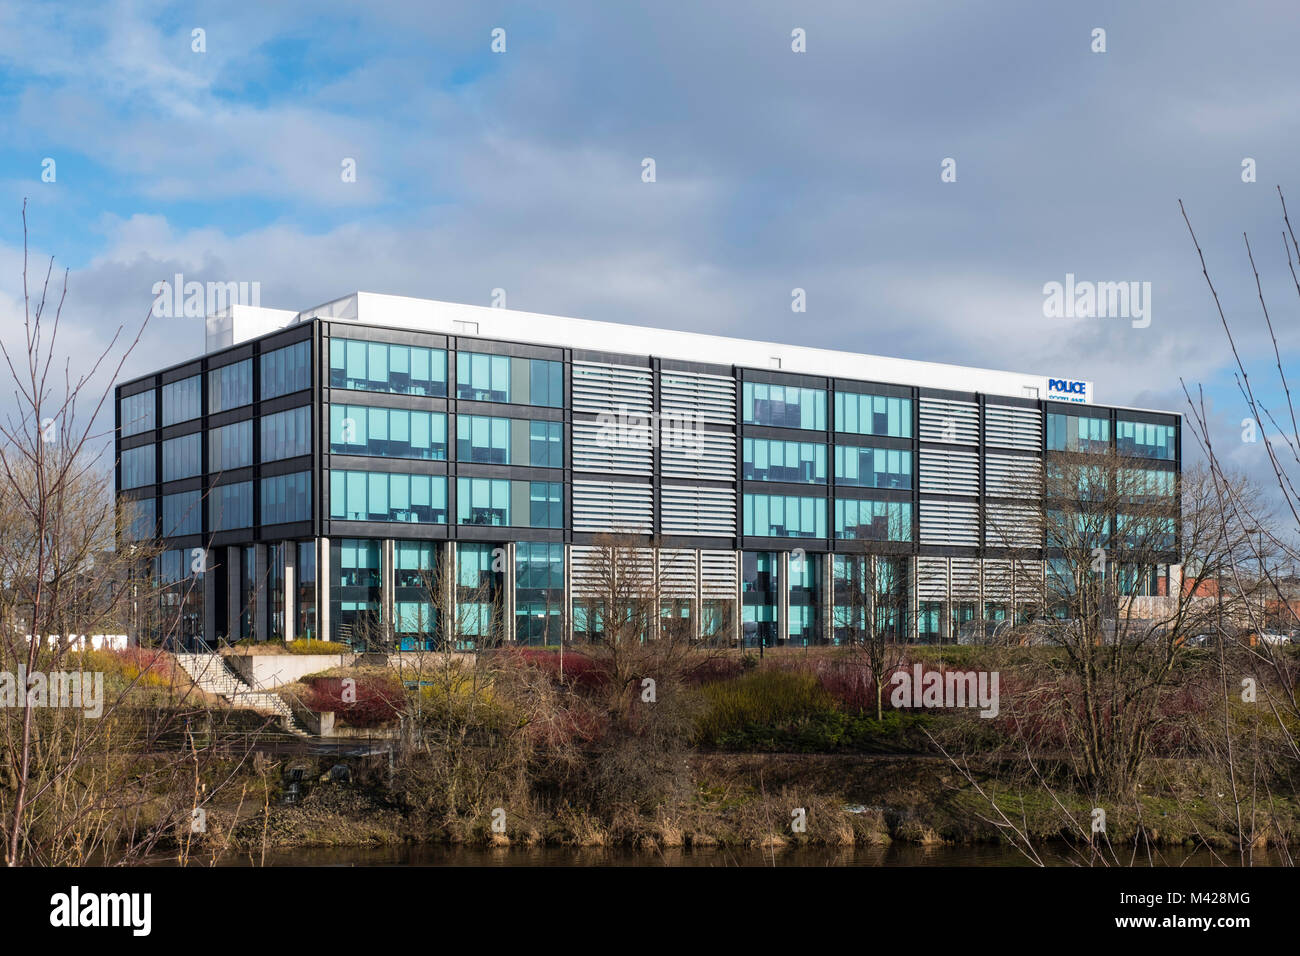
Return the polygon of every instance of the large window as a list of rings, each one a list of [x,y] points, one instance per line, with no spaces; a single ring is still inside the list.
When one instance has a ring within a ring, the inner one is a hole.
[[[148,431],[155,427],[155,391],[151,389],[128,397],[122,398],[120,404],[121,434],[125,437]]]
[[[1167,460],[1173,460],[1175,456],[1175,429],[1173,425],[1119,421],[1116,424],[1116,439],[1118,452],[1122,455]]]
[[[123,520],[126,526],[125,534],[131,540],[144,540],[153,538],[156,534],[157,516],[155,499],[151,497],[139,499],[122,499]]]
[[[561,362],[547,360],[514,358],[507,356],[461,351],[457,355],[457,397],[461,399],[558,407],[563,406],[563,366]]]
[[[1125,500],[1137,502],[1155,502],[1175,497],[1177,473],[1171,470],[1145,469],[1132,469],[1124,468],[1119,470],[1118,489]]]
[[[294,619],[296,623],[294,634],[311,639],[317,635],[316,610],[316,546],[314,540],[297,543],[297,560],[295,572],[296,606]]]
[[[155,445],[150,444],[121,452],[121,488],[126,489],[152,484],[156,481]]]
[[[826,538],[826,500],[821,498],[752,494],[744,494],[743,499],[743,533],[747,536],[774,537],[803,537]]]
[[[162,532],[163,536],[177,536],[199,534],[201,530],[202,513],[201,508],[202,493],[198,490],[162,496],[163,517]]]
[[[835,499],[835,538],[906,542],[912,539],[912,503],[904,501],[882,501],[843,499]]]
[[[844,446],[836,446],[834,450],[836,483],[840,485],[875,488],[911,489],[912,485],[912,452],[908,450]]]
[[[370,342],[333,337],[330,341],[330,386],[334,388],[441,397],[447,395],[447,353],[441,349]]]
[[[253,521],[253,488],[251,480],[229,484],[225,484],[212,488],[209,493],[209,527],[212,532],[252,527]]]
[[[252,420],[247,420],[209,430],[208,434],[209,444],[209,473],[227,472],[238,468],[247,467],[252,464]]]
[[[742,442],[743,462],[743,476],[745,480],[774,481],[796,483],[825,483],[827,474],[826,461],[826,446],[822,444],[751,438],[744,438]]]
[[[330,449],[332,454],[338,454],[431,460],[446,460],[447,454],[446,417],[445,413],[335,404],[330,407],[331,426]]]
[[[742,391],[744,423],[749,424],[816,430],[826,430],[826,394],[824,390],[762,383],[744,382]]]
[[[516,642],[523,644],[541,644],[558,643],[562,634],[562,613],[564,601],[564,547],[563,543],[521,542],[516,545],[516,599],[515,604]]]
[[[208,413],[212,414],[252,403],[252,362],[250,358],[242,361],[208,371]]]
[[[836,391],[834,399],[835,409],[835,430],[845,433],[906,438],[912,437],[912,402],[910,398],[892,397]]]
[[[261,479],[261,524],[266,525],[311,520],[311,472],[298,472]]]
[[[457,491],[457,520],[460,525],[515,526],[541,528],[562,528],[562,482],[511,481],[507,479],[467,478],[458,478]]]
[[[563,467],[563,423],[467,415],[459,415],[457,419],[457,459],[463,461],[497,464],[514,464],[538,467]]]
[[[311,406],[302,406],[265,416],[261,420],[261,461],[268,462],[310,454],[312,450],[311,439]]]
[[[182,479],[200,474],[202,466],[201,461],[202,439],[201,433],[197,432],[162,441],[162,469],[164,482]]]
[[[1048,413],[1047,418],[1047,449],[1057,451],[1082,452],[1107,452],[1110,447],[1110,424],[1109,419],[1080,415],[1057,413]]]
[[[446,477],[393,473],[332,470],[330,474],[330,496],[331,518],[337,520],[418,523],[447,523]]]
[[[372,539],[343,539],[331,542],[329,590],[331,637],[359,648],[368,648],[382,636],[382,620],[380,606],[381,582],[380,541]]]
[[[394,629],[402,649],[433,649],[435,643],[436,615],[436,604],[432,597],[438,593],[439,583],[436,573],[436,548],[431,542],[409,541],[395,541],[394,546]]]
[[[260,357],[261,375],[261,399],[265,400],[309,388],[311,383],[311,341],[304,340],[293,345],[265,353]]]
[[[162,424],[166,426],[195,419],[201,417],[201,375],[196,375],[188,378],[166,384],[162,388]]]

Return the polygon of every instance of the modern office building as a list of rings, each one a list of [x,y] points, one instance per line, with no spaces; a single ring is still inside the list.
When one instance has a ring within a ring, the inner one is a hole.
[[[1053,454],[1107,447],[1144,460],[1156,482],[1175,501],[1180,455],[1179,414],[1096,405],[1091,383],[1068,376],[1022,374],[359,292],[300,313],[235,305],[207,319],[205,353],[117,387],[117,487],[137,516],[122,536],[164,540],[157,568],[186,634],[229,639],[313,636],[410,647],[444,639],[470,645],[491,626],[507,640],[529,643],[581,640],[600,625],[590,594],[594,546],[610,533],[632,536],[659,569],[665,614],[688,622],[696,634],[767,646],[837,641],[859,612],[906,640],[951,641],[965,622],[1033,615],[1044,563],[1009,559],[1044,543],[1026,494]],[[443,635],[428,586],[437,568],[454,569],[457,634]],[[1166,563],[1143,577],[1151,593],[1168,593],[1176,542]],[[855,582],[867,582],[870,602],[854,602]]]

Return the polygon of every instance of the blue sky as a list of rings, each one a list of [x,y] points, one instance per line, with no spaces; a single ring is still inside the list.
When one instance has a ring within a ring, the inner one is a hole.
[[[781,3],[762,1],[687,4],[321,3],[5,4],[0,13],[0,331],[12,336],[20,309],[21,200],[28,197],[32,250],[72,269],[67,319],[74,360],[146,316],[154,282],[172,277],[260,282],[263,305],[299,310],[359,289],[487,304],[492,288],[505,288],[513,308],[1092,379],[1103,402],[1184,409],[1179,379],[1209,387],[1216,429],[1235,465],[1258,472],[1265,450],[1240,442],[1241,409],[1223,336],[1176,202],[1184,199],[1247,358],[1271,363],[1241,236],[1250,233],[1288,365],[1299,349],[1298,297],[1284,259],[1276,184],[1291,192],[1298,216],[1300,10],[1286,3]],[[1151,282],[1152,324],[1139,330],[1123,319],[1046,319],[1042,286],[1069,273],[1086,280]],[[201,349],[202,325],[195,319],[152,320],[126,371],[134,375]],[[808,313],[791,316],[790,290],[807,290]],[[943,158],[957,160],[957,182],[940,182]],[[807,53],[791,52],[791,29],[806,30]],[[657,182],[641,182],[642,158],[655,158]],[[1258,182],[1241,182],[1243,158],[1256,160]],[[491,30],[506,30],[506,53],[491,52]],[[1106,29],[1106,53],[1090,50],[1095,27]],[[344,158],[357,161],[356,183],[340,178]],[[193,29],[206,31],[206,53],[191,50]],[[56,160],[56,182],[40,180],[45,158]]]

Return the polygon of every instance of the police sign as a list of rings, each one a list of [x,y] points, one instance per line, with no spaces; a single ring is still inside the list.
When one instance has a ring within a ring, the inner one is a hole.
[[[1080,403],[1086,403],[1090,401],[1089,394],[1089,383],[1085,381],[1053,378],[1048,378],[1047,397],[1051,399]]]

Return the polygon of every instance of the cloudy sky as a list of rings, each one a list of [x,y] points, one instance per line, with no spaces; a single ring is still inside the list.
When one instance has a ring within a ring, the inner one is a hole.
[[[21,314],[21,203],[27,197],[31,250],[71,269],[64,341],[83,362],[121,326],[134,330],[151,308],[153,283],[166,278],[260,282],[262,305],[300,310],[358,289],[485,304],[499,286],[512,308],[1091,379],[1102,402],[1184,410],[1180,379],[1211,390],[1217,438],[1241,468],[1259,469],[1264,448],[1243,443],[1230,354],[1177,202],[1184,200],[1246,359],[1264,376],[1272,360],[1241,234],[1249,233],[1285,358],[1300,351],[1300,301],[1284,252],[1277,185],[1290,193],[1300,220],[1299,8],[1287,3],[832,2],[553,3],[311,3],[3,4],[0,13],[0,335],[11,341]],[[1151,283],[1150,326],[1119,318],[1047,318],[1042,287],[1071,273],[1079,280]],[[125,371],[137,374],[202,351],[200,319],[153,319]],[[807,313],[791,314],[791,289],[806,289]],[[644,158],[655,160],[656,182],[642,182]],[[807,52],[792,51],[793,30],[804,30]],[[505,52],[491,50],[495,29],[505,30]],[[1243,182],[1244,160],[1253,160],[1257,182]],[[956,182],[940,176],[947,158],[955,160]]]

